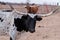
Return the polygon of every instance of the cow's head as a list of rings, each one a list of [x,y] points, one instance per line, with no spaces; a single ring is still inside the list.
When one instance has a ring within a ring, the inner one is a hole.
[[[42,20],[42,18],[37,16],[32,17],[29,15],[26,15],[22,16],[22,19],[25,25],[25,29],[26,27],[25,31],[28,31],[32,33],[35,32],[36,21],[38,20],[38,21]]]
[[[31,15],[27,13],[20,13],[21,12],[16,11],[19,15],[19,13],[22,15],[23,15],[21,19],[22,20],[24,21],[22,21],[24,25],[22,29],[24,28],[25,31],[29,31],[32,33],[36,31],[35,30],[36,20],[40,21],[41,20],[43,19],[41,18],[42,17],[49,16],[50,15],[54,13],[57,9],[56,9],[52,11],[47,14],[39,14]],[[40,16],[42,16],[40,18],[39,16]],[[32,12],[32,14],[33,14],[33,13]],[[25,29],[26,29],[27,30],[25,30]]]

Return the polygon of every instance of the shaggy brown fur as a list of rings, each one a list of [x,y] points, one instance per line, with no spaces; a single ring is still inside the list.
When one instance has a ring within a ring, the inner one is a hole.
[[[24,7],[26,8],[28,13],[35,13],[33,14],[37,13],[38,9],[38,6],[28,6]]]

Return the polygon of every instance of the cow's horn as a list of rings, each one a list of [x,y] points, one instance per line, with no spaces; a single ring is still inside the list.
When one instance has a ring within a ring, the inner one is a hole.
[[[14,12],[20,15],[27,15],[29,13],[26,13],[20,12],[15,9],[14,8]]]
[[[50,12],[46,14],[35,14],[42,17],[51,15],[52,14],[56,12],[56,10],[60,9],[59,8],[55,8],[57,9],[53,10]]]

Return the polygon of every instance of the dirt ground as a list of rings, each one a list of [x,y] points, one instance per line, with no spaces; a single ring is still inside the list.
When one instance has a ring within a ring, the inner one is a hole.
[[[43,20],[41,21],[37,21],[36,28],[36,32],[35,33],[23,32],[17,35],[17,40],[60,40],[60,13],[59,12],[52,15],[47,17],[43,17]],[[9,36],[5,35],[1,36],[0,35],[0,40],[9,40]],[[39,26],[40,26],[40,27],[39,28]]]

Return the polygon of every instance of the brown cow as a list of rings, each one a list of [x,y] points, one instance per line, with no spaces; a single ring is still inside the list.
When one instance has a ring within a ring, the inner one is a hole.
[[[26,8],[28,13],[33,13],[33,14],[37,13],[38,9],[38,6],[28,6],[24,7]]]

